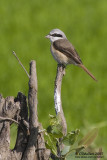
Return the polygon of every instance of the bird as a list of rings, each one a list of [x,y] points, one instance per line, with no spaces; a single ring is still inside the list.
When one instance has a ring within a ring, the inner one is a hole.
[[[88,73],[89,76],[96,81],[97,81],[95,77],[92,74],[83,64],[80,57],[72,44],[67,38],[64,32],[59,29],[55,29],[51,30],[49,34],[45,36],[46,38],[50,40],[51,44],[51,47],[50,47],[53,58],[57,61],[58,64],[61,64],[65,66],[69,64],[73,64],[80,67],[87,73]]]

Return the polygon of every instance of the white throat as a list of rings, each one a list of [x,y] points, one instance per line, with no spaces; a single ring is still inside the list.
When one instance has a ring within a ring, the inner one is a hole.
[[[50,36],[50,42],[52,43],[57,40],[64,39],[63,37],[54,37]]]

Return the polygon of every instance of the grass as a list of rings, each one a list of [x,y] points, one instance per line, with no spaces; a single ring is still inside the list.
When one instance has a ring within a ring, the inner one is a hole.
[[[22,91],[27,97],[28,91],[28,78],[12,54],[13,49],[27,70],[29,71],[29,63],[31,59],[35,59],[37,64],[38,86],[38,109],[39,119],[45,128],[48,124],[48,114],[54,114],[54,104],[53,100],[54,82],[57,64],[53,59],[50,53],[49,46],[50,48],[50,42],[44,38],[54,27],[63,30],[78,52],[84,64],[95,76],[99,80],[96,84],[82,69],[72,65],[67,67],[65,77],[63,78],[62,91],[62,102],[64,111],[68,126],[68,130],[73,130],[77,128],[81,129],[81,134],[83,134],[89,130],[91,126],[99,126],[99,124],[104,124],[98,128],[100,128],[99,134],[95,142],[96,148],[103,147],[104,156],[106,157],[107,122],[106,115],[107,111],[106,102],[107,104],[107,73],[106,75],[107,67],[106,61],[107,57],[106,51],[107,51],[106,37],[107,33],[107,23],[106,19],[107,11],[107,4],[106,0],[80,0],[68,0],[64,1],[50,0],[45,1],[43,0],[38,1],[18,0],[20,1],[12,0],[0,0],[0,18],[1,20],[0,29],[0,91],[4,97],[9,96],[16,96],[18,91]],[[13,126],[11,130],[15,130]],[[11,136],[14,136],[13,131]]]

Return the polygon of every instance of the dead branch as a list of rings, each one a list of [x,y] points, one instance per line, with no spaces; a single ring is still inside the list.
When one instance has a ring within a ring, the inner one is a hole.
[[[10,125],[12,121],[5,121],[2,119],[0,122],[0,155],[1,159],[6,160],[8,160],[8,157],[11,157],[10,146]],[[14,97],[6,97],[8,98],[4,99],[1,94],[0,97],[0,115],[2,118],[7,118],[8,116],[8,119],[15,119],[17,117],[20,110],[20,102],[16,102],[14,101]]]
[[[17,160],[18,157],[18,160],[22,159],[23,153],[25,152],[28,139],[29,135],[28,134],[28,128],[25,126],[23,121],[26,121],[28,124],[28,113],[27,100],[25,95],[23,95],[20,91],[15,99],[15,102],[20,102],[20,107],[21,109],[19,115],[19,124],[18,128],[17,135],[16,143],[14,148],[11,152],[11,159],[14,160],[14,159]]]
[[[58,115],[58,113],[61,120],[62,131],[63,135],[66,135],[67,133],[67,127],[66,120],[64,116],[63,107],[62,109],[61,94],[61,89],[62,79],[65,74],[65,67],[63,66],[64,65],[58,64],[57,68],[57,72],[55,82],[54,95],[54,99],[55,107],[56,115]],[[58,156],[61,156],[61,151],[64,147],[64,146],[61,142],[61,138],[59,139],[60,145],[57,144],[57,152]]]
[[[24,70],[28,77],[29,79],[30,77],[27,71],[19,59],[14,51],[13,50],[13,54],[16,58],[21,66]]]
[[[54,98],[55,108],[56,114],[60,114],[61,121],[62,127],[62,131],[65,136],[67,132],[67,127],[66,120],[64,116],[63,107],[62,109],[61,94],[61,89],[62,79],[65,74],[65,67],[62,65],[58,64],[57,69],[57,71],[55,83],[54,94]]]
[[[36,65],[35,61],[31,61],[30,66],[30,73],[29,86],[28,101],[29,108],[30,110],[30,125],[31,129],[35,127],[38,127],[38,123],[37,108],[37,78],[36,69]]]
[[[0,116],[1,121],[11,121],[19,125],[19,124],[16,120],[6,117],[2,117]]]
[[[42,125],[38,122],[37,107],[37,80],[36,69],[36,65],[35,61],[31,61],[30,66],[30,70],[29,89],[28,97],[29,113],[29,119],[28,116],[28,110],[26,96],[24,96],[20,91],[18,94],[16,98],[12,97],[3,98],[1,94],[0,97],[0,158],[3,160],[49,160],[50,152],[50,150],[46,149],[45,144],[43,132],[39,132],[39,130],[42,130]],[[13,150],[10,150],[10,126],[13,122],[17,122],[18,126],[17,137],[15,146]]]
[[[46,149],[44,139],[43,133],[39,133],[38,130],[42,128],[41,123],[40,125],[38,121],[37,108],[37,78],[36,69],[36,65],[35,61],[31,61],[30,66],[30,72],[29,87],[28,100],[30,115],[30,119],[29,124],[30,128],[28,129],[30,129],[30,133],[27,146],[26,150],[23,157],[23,160],[32,160],[30,159],[35,160],[33,159],[38,160],[47,160],[49,159],[50,151]]]
[[[23,160],[28,160],[32,159],[33,160],[35,155],[36,145],[37,141],[38,129],[38,124],[37,109],[37,80],[36,69],[36,65],[35,61],[31,61],[30,66],[30,72],[29,87],[28,100],[30,115],[30,122],[29,120],[30,125],[29,123],[30,129],[30,134],[27,147],[23,157]]]

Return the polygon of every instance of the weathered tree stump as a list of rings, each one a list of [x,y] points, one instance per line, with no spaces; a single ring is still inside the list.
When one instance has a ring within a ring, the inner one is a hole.
[[[50,150],[45,147],[44,135],[43,131],[42,124],[40,124],[38,120],[37,107],[37,80],[36,67],[36,63],[35,61],[31,61],[30,66],[30,73],[29,75],[14,52],[15,55],[24,70],[29,78],[29,85],[28,100],[28,104],[26,96],[23,93],[19,92],[16,98],[12,97],[3,98],[1,94],[0,97],[0,160],[49,160],[49,156],[50,157],[54,160],[55,156],[50,152]],[[61,87],[62,79],[65,73],[65,67],[62,65],[58,65],[57,70],[55,82],[54,97],[56,115],[59,114],[61,119],[62,131],[63,135],[66,135],[67,131],[67,127],[66,122],[64,115],[63,108],[62,110],[61,93]],[[13,150],[10,149],[10,127],[12,123],[16,123],[18,125],[17,136],[15,146]],[[61,153],[61,151],[62,147],[63,149],[63,144],[59,145],[61,146],[57,146],[58,154],[59,157]],[[62,139],[59,139],[59,143],[60,141]],[[29,113],[28,115],[28,111],[29,109]]]
[[[30,66],[30,71],[29,86],[28,101],[28,105],[27,102],[26,96],[19,92],[16,98],[12,97],[3,98],[1,94],[0,97],[0,160],[48,160],[50,155],[50,150],[46,149],[44,140],[44,136],[42,130],[42,126],[39,122],[38,120],[37,107],[37,80],[36,69],[36,65],[35,61],[31,61]],[[13,122],[18,124],[18,126],[17,137],[15,146],[13,150],[10,149],[10,127]],[[29,110],[29,117],[28,114],[28,108]]]

